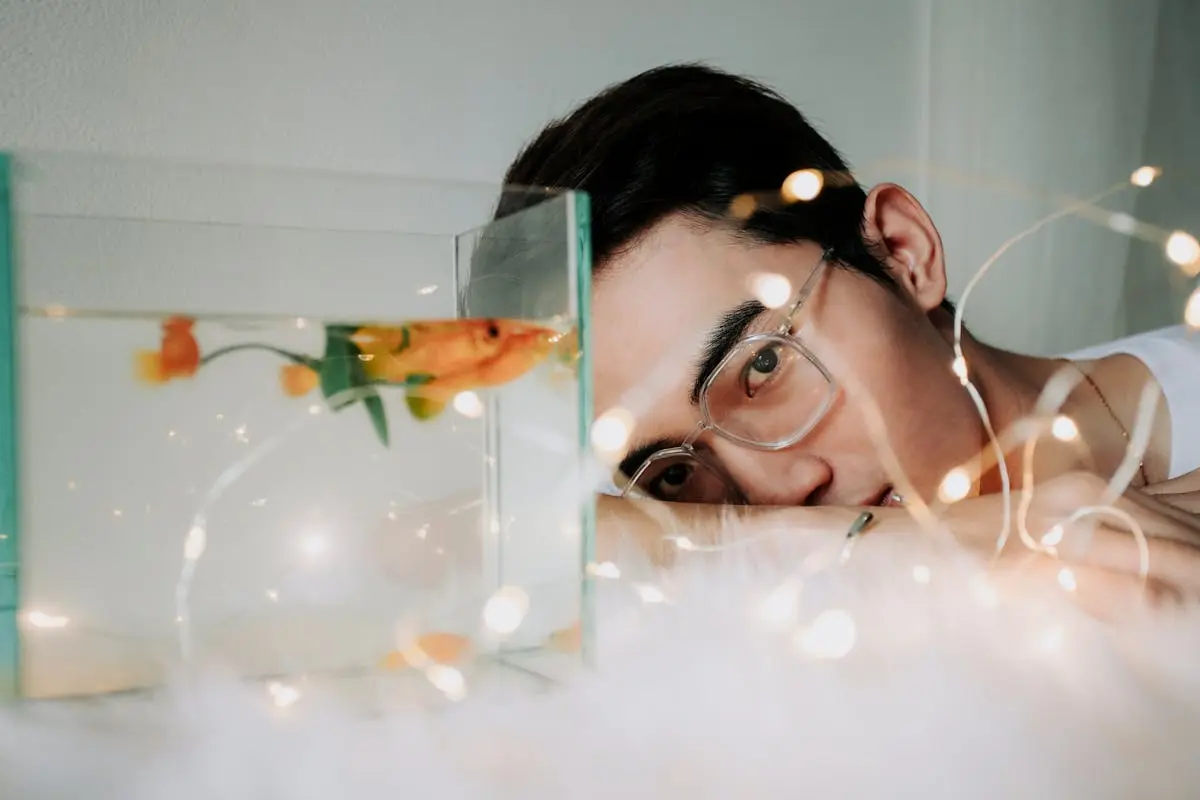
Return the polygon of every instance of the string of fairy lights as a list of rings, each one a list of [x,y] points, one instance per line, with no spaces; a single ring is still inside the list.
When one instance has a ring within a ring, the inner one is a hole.
[[[937,501],[948,506],[967,498],[985,471],[995,469],[1000,479],[1002,518],[995,542],[996,557],[1005,549],[1014,527],[1021,545],[1033,553],[1055,557],[1070,526],[1088,516],[1108,517],[1123,524],[1138,543],[1138,577],[1145,583],[1150,570],[1148,542],[1136,519],[1114,505],[1135,476],[1149,441],[1158,397],[1154,384],[1143,392],[1123,460],[1096,504],[1082,507],[1037,536],[1028,523],[1034,493],[1033,467],[1036,444],[1047,434],[1062,442],[1080,442],[1078,425],[1060,410],[1084,376],[1066,365],[1046,383],[1031,414],[1003,432],[995,430],[963,349],[963,317],[973,292],[1000,258],[1015,245],[1059,219],[1072,216],[1093,220],[1120,234],[1154,242],[1188,278],[1200,277],[1200,242],[1186,230],[1166,231],[1121,212],[1108,212],[1098,204],[1128,187],[1147,189],[1163,174],[1159,167],[1143,166],[1126,179],[1088,198],[1068,203],[1005,241],[974,273],[957,304],[954,321],[953,358],[948,366],[970,397],[988,437],[989,453],[948,471],[937,488]],[[825,607],[800,624],[800,599],[806,583],[816,573],[845,567],[870,513],[865,511],[844,539],[817,553],[760,599],[754,615],[765,627],[793,633],[798,652],[814,659],[838,659],[853,651],[857,636],[856,620],[848,610]],[[952,535],[929,502],[916,491],[891,446],[881,410],[844,364],[837,376],[860,400],[866,428],[910,514],[925,533],[945,537]],[[761,207],[811,202],[827,187],[852,178],[807,168],[789,175],[778,190],[741,196],[731,205],[731,215],[744,219]],[[636,401],[606,410],[591,423],[591,477],[611,468],[623,454],[637,423]],[[196,566],[208,547],[205,517],[199,513],[184,538],[182,567],[175,597],[181,654],[186,663],[190,657],[188,591]],[[530,595],[517,585],[498,587],[481,605],[480,620],[491,634],[504,639],[520,629],[530,609]],[[457,667],[424,651],[418,640],[401,648],[405,662],[449,700],[461,700],[467,693],[467,679]],[[714,544],[697,543],[665,503],[651,503],[649,510],[668,530],[663,536],[681,553],[721,553],[752,545],[775,531]],[[628,584],[641,604],[667,603],[668,593],[655,583],[626,579],[615,562],[591,562],[585,570],[590,579]],[[768,308],[782,308],[790,299],[794,288],[786,276],[763,272],[750,278],[749,290]],[[266,693],[277,708],[291,707],[302,697],[297,685],[270,680]],[[26,625],[50,630],[68,627],[69,618],[33,609],[23,614]],[[482,401],[472,392],[464,392],[451,403],[456,412],[473,420],[483,413]],[[1021,491],[1014,521],[1009,453],[1021,446]],[[1184,305],[1184,323],[1192,329],[1200,329],[1200,286],[1195,287]],[[210,500],[233,482],[249,463],[244,459],[216,482]],[[1066,592],[1075,592],[1079,582],[1065,564],[1057,573],[1057,584]],[[984,580],[976,583],[976,597],[987,606],[999,602],[995,590]],[[932,567],[918,562],[911,567],[912,580],[921,586],[932,582]],[[285,436],[286,432],[257,448],[260,455]],[[640,399],[651,398],[652,390],[640,386]],[[731,517],[722,527],[737,528]]]

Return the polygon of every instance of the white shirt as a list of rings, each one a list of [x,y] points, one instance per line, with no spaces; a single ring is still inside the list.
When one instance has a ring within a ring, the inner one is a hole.
[[[1130,355],[1141,361],[1152,374],[1161,387],[1170,416],[1171,430],[1171,452],[1168,478],[1174,478],[1200,468],[1200,332],[1181,325],[1139,334],[1082,350],[1068,355],[1070,359],[1087,360],[1118,354]]]

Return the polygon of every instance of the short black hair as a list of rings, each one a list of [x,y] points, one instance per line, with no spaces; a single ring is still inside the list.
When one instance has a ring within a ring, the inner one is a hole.
[[[601,275],[609,261],[667,217],[678,213],[715,224],[727,224],[756,242],[781,244],[811,241],[832,252],[831,263],[853,269],[895,290],[896,284],[862,232],[866,193],[852,176],[846,160],[796,108],[775,91],[755,81],[698,63],[661,66],[604,89],[565,117],[549,124],[524,149],[507,170],[504,184],[584,191],[590,196],[593,275]],[[826,179],[820,195],[808,202],[783,202],[780,191],[788,175],[804,169],[819,170]],[[523,196],[514,193],[501,200],[495,214],[497,220],[518,210]],[[737,213],[738,199],[751,200],[748,213]]]

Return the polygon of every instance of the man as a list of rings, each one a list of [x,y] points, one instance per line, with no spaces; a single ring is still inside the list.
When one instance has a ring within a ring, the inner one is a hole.
[[[607,89],[541,132],[509,167],[505,183],[584,190],[591,197],[594,285],[592,310],[596,409],[626,406],[640,388],[654,386],[653,402],[638,411],[631,442],[619,462],[620,494],[669,501],[677,514],[699,521],[738,505],[742,518],[837,530],[866,506],[878,506],[879,530],[914,530],[917,525],[902,506],[935,499],[948,473],[979,462],[990,442],[980,409],[956,373],[952,306],[947,300],[946,264],[938,231],[918,202],[900,186],[885,184],[863,191],[838,153],[787,101],[760,84],[705,67],[686,64],[655,69]],[[1164,390],[1147,449],[1121,507],[1134,510],[1145,528],[1193,548],[1200,540],[1196,518],[1179,509],[1200,510],[1200,342],[1175,329],[1109,346],[1085,362],[1029,357],[986,345],[963,332],[965,368],[995,430],[1003,434],[1028,415],[1052,375],[1078,369],[1076,385],[1061,408],[1078,431],[1070,443],[1047,438],[1038,445],[1035,474],[1042,500],[1028,523],[1041,534],[1076,507],[1096,500],[1125,456],[1143,386],[1156,380]],[[986,461],[960,493],[974,495],[946,511],[951,528],[966,542],[989,547],[1001,525],[1001,471]],[[603,518],[633,521],[630,502],[604,500]],[[1110,558],[1107,569],[1130,570],[1135,562],[1130,549]],[[1018,449],[1011,449],[1012,485],[1021,486]],[[1127,533],[1115,524],[1099,532],[1131,544]]]

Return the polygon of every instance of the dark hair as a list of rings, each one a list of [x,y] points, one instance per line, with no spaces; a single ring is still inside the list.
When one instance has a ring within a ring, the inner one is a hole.
[[[896,284],[863,236],[862,223],[866,194],[837,150],[797,110],[776,92],[751,80],[696,63],[658,67],[603,90],[564,118],[549,124],[518,156],[505,175],[505,184],[581,190],[590,195],[593,272],[599,275],[610,260],[669,215],[681,213],[703,221],[729,225],[755,242],[784,244],[810,240],[833,252],[833,263],[853,269],[893,289]],[[824,189],[810,202],[782,202],[780,190],[789,174],[802,169],[819,170],[825,177]],[[496,219],[515,212],[525,200],[519,195],[508,195],[497,205]],[[752,198],[751,213],[736,213],[735,200]]]

